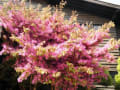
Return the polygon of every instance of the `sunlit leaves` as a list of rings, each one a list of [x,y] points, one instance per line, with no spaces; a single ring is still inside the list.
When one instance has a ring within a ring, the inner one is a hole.
[[[51,84],[57,88],[55,89],[60,89],[57,87],[65,88],[65,90],[68,88],[72,88],[77,89],[78,85],[89,88],[92,87],[95,82],[99,82],[102,78],[106,78],[107,76],[104,72],[106,68],[98,64],[99,60],[104,59],[105,59],[109,62],[113,62],[115,60],[113,54],[112,56],[109,52],[119,47],[120,41],[114,40],[116,39],[111,39],[105,46],[101,47],[98,48],[98,45],[102,42],[104,38],[110,38],[109,29],[114,26],[113,22],[106,23],[101,27],[97,30],[92,29],[90,25],[86,28],[85,25],[80,25],[77,21],[77,13],[73,12],[69,20],[65,18],[65,13],[61,11],[65,3],[62,2],[60,6],[53,10],[53,8],[49,6],[41,9],[39,12],[39,8],[35,9],[32,6],[26,7],[24,1],[20,2],[16,1],[15,3],[10,2],[3,6],[0,10],[0,18],[2,27],[6,29],[4,30],[10,34],[8,34],[4,33],[5,39],[4,43],[2,45],[2,50],[0,51],[0,55],[7,54],[9,58],[13,57],[17,57],[16,59],[15,68],[16,72],[20,73],[21,74],[18,79],[18,82],[22,82],[23,80],[27,80],[28,76],[32,76],[32,83],[35,84],[39,82],[45,84]],[[119,71],[119,66],[118,69]]]

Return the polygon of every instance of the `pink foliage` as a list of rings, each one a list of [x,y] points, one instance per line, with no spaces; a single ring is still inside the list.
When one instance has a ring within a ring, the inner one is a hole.
[[[9,55],[9,57],[16,57],[15,69],[16,71],[21,73],[21,74],[18,79],[18,82],[22,82],[22,81],[27,79],[30,76],[32,76],[32,83],[35,84],[39,82],[43,83],[44,84],[49,84],[53,85],[57,88],[61,87],[62,88],[64,89],[69,88],[74,88],[76,89],[78,85],[80,85],[84,87],[92,87],[94,82],[100,82],[101,78],[107,77],[107,76],[104,72],[106,68],[102,66],[100,66],[99,62],[102,58],[110,62],[114,61],[114,57],[108,52],[111,50],[118,48],[118,46],[119,42],[113,39],[112,39],[103,47],[98,47],[98,45],[104,40],[102,39],[108,38],[110,37],[109,33],[109,29],[115,25],[111,22],[107,23],[97,30],[93,30],[88,28],[85,28],[82,24],[82,26],[75,20],[76,16],[73,14],[69,20],[65,19],[64,17],[64,13],[60,11],[57,8],[55,11],[51,11],[50,7],[43,8],[41,12],[36,9],[28,8],[25,7],[25,3],[24,2],[14,3],[10,2],[5,6],[0,7],[0,16],[1,24],[9,34],[2,45],[3,49],[0,51],[0,55],[5,54]]]

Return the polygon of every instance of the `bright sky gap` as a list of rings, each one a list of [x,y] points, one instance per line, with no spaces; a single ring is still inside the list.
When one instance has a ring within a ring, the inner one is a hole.
[[[114,4],[116,5],[120,5],[120,0],[98,0],[101,1]]]

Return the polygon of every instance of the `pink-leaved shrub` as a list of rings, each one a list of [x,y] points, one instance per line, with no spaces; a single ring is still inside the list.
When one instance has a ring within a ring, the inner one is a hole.
[[[98,47],[98,43],[99,44],[106,38],[110,38],[109,29],[115,26],[113,22],[106,23],[103,25],[97,30],[95,30],[91,28],[87,28],[83,25],[80,25],[77,21],[77,16],[74,12],[72,15],[69,19],[64,19],[65,13],[60,10],[62,9],[57,8],[53,10],[50,6],[43,8],[40,12],[39,8],[33,9],[32,6],[28,7],[26,7],[25,2],[21,1],[22,2],[16,1],[13,2],[11,1],[7,3],[2,6],[0,6],[0,17],[1,25],[5,30],[8,34],[4,33],[3,37],[4,39],[4,43],[2,43],[2,50],[0,51],[0,55],[6,55],[8,56],[4,59],[6,60],[10,59],[8,58],[16,57],[16,62],[14,66],[14,67],[16,71],[17,72],[21,74],[18,79],[18,82],[22,82],[23,80],[27,80],[28,76],[32,78],[32,84],[36,84],[39,82],[43,84],[50,84],[55,87],[55,89],[63,88],[63,90],[65,89],[72,90],[77,89],[78,85],[85,87],[90,88],[94,86],[94,83],[97,83],[101,81],[101,78],[107,78],[107,75],[103,72],[107,69],[98,63],[101,59],[105,59],[109,62],[113,62],[115,57],[108,52],[117,48],[118,48],[119,42],[112,38],[111,40],[102,47]]]

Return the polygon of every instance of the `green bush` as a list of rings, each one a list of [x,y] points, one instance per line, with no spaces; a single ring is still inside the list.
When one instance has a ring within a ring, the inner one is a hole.
[[[120,56],[117,61],[118,65],[117,66],[117,70],[118,74],[116,75],[115,76],[115,87],[116,89],[120,89]]]
[[[104,72],[108,75],[107,79],[103,78],[102,79],[100,83],[102,85],[108,86],[109,85],[113,85],[113,79],[109,72],[110,71],[106,71]]]

